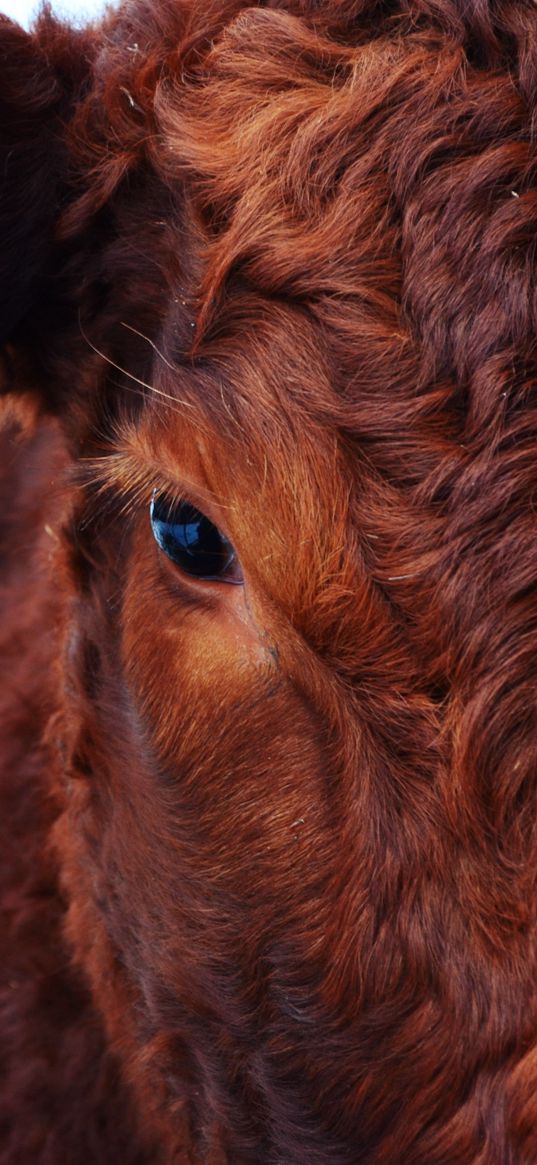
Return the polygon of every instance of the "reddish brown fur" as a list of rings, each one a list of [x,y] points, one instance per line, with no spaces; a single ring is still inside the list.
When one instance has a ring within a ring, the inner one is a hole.
[[[2,545],[5,679],[1,699],[4,904],[10,954],[2,971],[0,1165],[143,1165],[531,1165],[537,1163],[536,400],[537,366],[537,12],[531,0],[280,0],[249,8],[239,0],[128,0],[102,23],[77,33],[42,14],[31,37],[0,19],[1,303],[4,390]],[[148,506],[154,486],[196,502],[233,540],[245,574],[244,588],[188,580],[157,549],[148,523]]]

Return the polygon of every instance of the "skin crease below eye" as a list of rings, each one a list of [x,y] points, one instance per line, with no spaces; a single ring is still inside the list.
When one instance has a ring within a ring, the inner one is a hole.
[[[186,574],[154,542],[151,547],[153,564],[148,563],[148,569],[153,568],[165,582],[172,604],[171,618],[167,623],[164,634],[173,640],[180,637],[182,666],[187,652],[191,667],[201,674],[203,670],[202,663],[209,653],[214,665],[229,664],[231,659],[242,671],[245,667],[270,665],[273,657],[263,642],[263,634],[257,625],[248,600],[248,584],[236,585],[224,582],[201,580]],[[136,556],[139,566],[147,550],[147,537],[141,533],[136,542]],[[196,622],[196,632],[184,634],[184,608]],[[154,588],[154,581],[147,583]]]
[[[181,636],[182,661],[186,654],[197,674],[208,673],[202,662],[209,656],[214,666],[234,661],[241,671],[250,666],[273,669],[274,663],[274,650],[268,630],[259,625],[265,622],[262,611],[254,615],[247,575],[241,585],[215,581],[206,581],[187,574],[159,548],[146,517],[143,532],[137,535],[135,559],[139,566],[149,544],[155,567],[171,598],[170,615],[165,634],[172,637]],[[150,447],[160,472],[176,483],[178,495],[206,516],[222,533],[233,546],[234,541],[226,520],[229,516],[226,505],[217,498],[208,470],[211,460],[204,438],[199,431],[184,424],[184,439],[179,447],[169,448],[160,420],[153,430],[150,417],[146,419],[134,434],[129,433],[128,442],[136,459]],[[196,622],[196,632],[182,635],[184,608]],[[154,588],[154,574],[147,582],[148,588]],[[234,547],[241,572],[242,566],[238,550]]]

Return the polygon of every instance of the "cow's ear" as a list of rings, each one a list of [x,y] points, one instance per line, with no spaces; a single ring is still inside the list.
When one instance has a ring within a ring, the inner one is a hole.
[[[81,44],[76,45],[77,33],[61,27],[45,12],[40,19],[38,31],[31,34],[0,14],[0,348],[11,341],[24,345],[25,330],[48,298],[54,279],[55,229],[66,198],[67,162],[63,134],[69,109],[82,82],[81,71],[89,67]]]

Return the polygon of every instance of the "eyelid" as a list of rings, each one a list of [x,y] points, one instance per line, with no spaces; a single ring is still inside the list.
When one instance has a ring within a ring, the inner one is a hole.
[[[188,504],[208,518],[208,519],[234,548],[234,541],[226,527],[218,510],[227,508],[220,503],[215,503],[214,495],[205,495],[189,482],[185,485],[171,484],[167,478],[162,484],[153,485],[150,498],[151,504],[157,496],[165,498],[171,509],[183,503]]]
[[[226,529],[225,512],[229,507],[219,501],[213,491],[204,488],[197,482],[189,480],[179,473],[175,478],[164,472],[157,462],[140,456],[136,449],[132,450],[127,446],[116,443],[112,451],[102,457],[91,459],[84,466],[84,479],[93,482],[104,491],[112,489],[132,504],[146,506],[156,494],[164,495],[172,504],[189,503],[202,512],[233,542]]]

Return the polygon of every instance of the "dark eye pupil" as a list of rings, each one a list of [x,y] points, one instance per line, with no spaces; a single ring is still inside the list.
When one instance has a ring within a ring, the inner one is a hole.
[[[229,541],[207,517],[189,503],[181,502],[171,505],[163,495],[156,495],[151,502],[150,517],[153,533],[158,544],[171,560],[189,575],[208,581],[215,580],[234,582],[242,582],[233,546]]]

